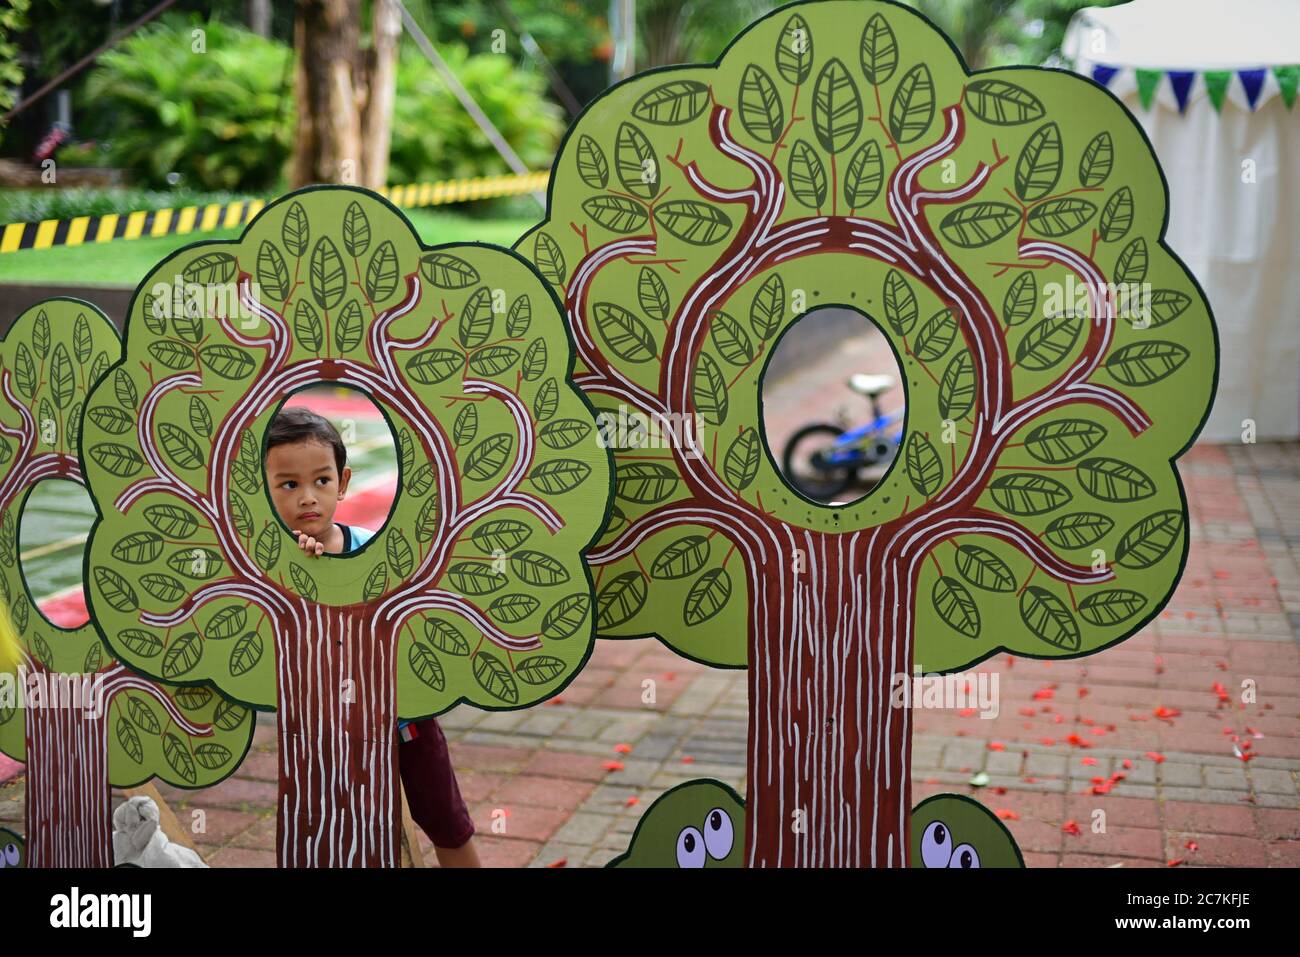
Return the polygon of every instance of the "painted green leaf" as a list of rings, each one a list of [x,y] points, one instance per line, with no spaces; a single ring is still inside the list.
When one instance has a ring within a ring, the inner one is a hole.
[[[828,153],[837,154],[848,148],[860,135],[863,118],[862,102],[858,89],[841,61],[837,58],[830,58],[821,69],[814,87],[811,117],[815,134],[823,149]]]
[[[874,140],[868,140],[854,152],[846,169],[844,186],[846,201],[852,209],[858,209],[868,206],[878,197],[884,180],[883,163],[879,144]]]
[[[567,272],[564,256],[558,244],[546,231],[539,231],[535,237],[533,261],[542,277],[554,286],[563,286]]]
[[[332,309],[340,303],[346,291],[347,281],[342,260],[334,243],[327,237],[321,237],[314,246],[311,257],[309,273],[309,287],[317,305],[323,309]]]
[[[252,671],[260,661],[264,653],[264,643],[259,633],[254,631],[244,634],[232,647],[229,662],[229,671],[232,676],[239,677]]]
[[[639,570],[633,570],[614,577],[597,593],[597,626],[606,629],[619,626],[634,617],[641,609],[645,602],[648,592],[647,581]]]
[[[359,257],[367,251],[371,237],[371,232],[369,220],[359,203],[354,201],[346,208],[343,221],[343,239],[345,248],[348,254],[353,257]]]
[[[184,469],[202,468],[205,461],[202,449],[186,430],[165,421],[158,426],[159,437],[163,449],[176,465]]]
[[[497,433],[479,442],[470,452],[464,461],[463,474],[468,478],[478,481],[488,481],[498,473],[508,460],[513,448],[513,436],[508,433]]]
[[[164,737],[163,743],[164,757],[175,772],[186,782],[192,784],[196,782],[196,772],[193,759],[183,741],[175,734],[168,732]]]
[[[292,255],[301,257],[305,253],[310,234],[309,225],[305,211],[300,202],[295,200],[288,208],[282,226],[281,237],[286,247]]]
[[[632,115],[644,121],[661,125],[678,125],[694,119],[706,109],[710,100],[709,88],[705,84],[691,80],[677,80],[659,85],[640,97],[632,108]]]
[[[463,359],[460,353],[452,350],[439,348],[421,351],[405,365],[408,375],[417,382],[426,385],[431,385],[444,381],[462,369]]]
[[[1059,548],[1070,549],[1083,548],[1094,544],[1106,535],[1113,527],[1114,523],[1112,519],[1100,513],[1078,512],[1061,516],[1053,520],[1044,531],[1044,539]]]
[[[560,494],[571,491],[579,486],[590,475],[590,466],[581,461],[569,459],[556,459],[534,467],[529,476],[530,481],[541,491],[548,494]]]
[[[778,71],[788,83],[799,85],[805,83],[810,74],[813,57],[813,43],[811,33],[805,20],[797,14],[793,14],[786,22],[778,39],[775,51],[775,63]]]
[[[1045,111],[1043,104],[1034,95],[1021,87],[1001,80],[978,80],[966,85],[965,102],[973,114],[985,122],[997,125],[1017,125],[1043,118]]]
[[[226,379],[233,380],[247,378],[256,368],[256,361],[244,350],[225,344],[216,344],[203,347],[199,350],[200,358],[209,370]]]
[[[363,601],[372,601],[384,594],[388,587],[388,567],[386,562],[381,562],[368,574],[363,590]]]
[[[84,313],[79,313],[74,325],[73,342],[73,353],[78,363],[83,364],[90,359],[93,346],[93,342],[87,318]]]
[[[444,252],[434,252],[421,257],[420,263],[421,273],[425,279],[433,285],[441,288],[454,289],[466,288],[479,280],[479,274],[473,265],[461,258]]]
[[[818,209],[825,203],[828,186],[826,172],[820,156],[805,140],[799,139],[792,147],[787,168],[787,185],[791,193],[798,202],[812,209]]]
[[[103,654],[102,645],[98,642],[94,642],[87,652],[83,662],[82,671],[88,674],[93,674],[101,668],[103,663]]]
[[[481,595],[490,593],[508,584],[508,578],[504,575],[493,571],[489,564],[478,562],[466,561],[454,563],[448,568],[448,575],[456,589],[470,595]]]
[[[411,547],[405,536],[399,529],[394,528],[389,530],[385,538],[385,553],[388,564],[399,578],[406,579],[414,569],[415,559]]]
[[[194,750],[194,759],[207,770],[217,770],[229,763],[233,756],[232,752],[223,745],[212,742],[205,742],[196,746]]]
[[[544,552],[531,550],[519,550],[510,556],[510,567],[519,579],[529,584],[537,586],[552,586],[570,581],[570,573],[561,562]]]
[[[1191,297],[1179,291],[1163,289],[1153,291],[1151,295],[1149,320],[1151,328],[1158,327],[1174,320],[1184,313],[1191,304]]]
[[[739,366],[747,365],[755,358],[756,352],[752,341],[739,322],[722,311],[710,313],[710,323],[709,330],[712,341],[722,358],[732,364]]]
[[[1063,161],[1061,136],[1057,123],[1050,122],[1043,125],[1030,136],[1021,151],[1015,170],[1015,191],[1022,200],[1029,201],[1040,199],[1050,194],[1059,180]]]
[[[647,362],[658,355],[656,340],[646,325],[633,313],[612,302],[597,302],[592,309],[598,330],[610,349],[623,360],[636,363]]]
[[[159,573],[149,573],[141,576],[140,585],[151,595],[164,603],[171,604],[179,601],[190,592],[179,580],[170,575]]]
[[[886,320],[894,331],[901,336],[909,335],[919,315],[919,310],[915,294],[905,277],[897,270],[891,269],[886,276],[883,288],[883,302]]]
[[[764,340],[770,338],[780,326],[785,312],[785,291],[783,281],[778,273],[771,273],[756,293],[751,305],[750,314],[751,326],[759,337]]]
[[[1116,625],[1137,615],[1146,605],[1146,598],[1138,592],[1124,589],[1111,589],[1105,591],[1089,594],[1079,602],[1078,611],[1082,618],[1090,624],[1101,627]]]
[[[175,679],[193,670],[197,665],[202,655],[203,643],[196,632],[188,632],[172,640],[164,653],[162,667],[162,676],[167,679]]]
[[[492,311],[491,293],[487,286],[481,286],[472,293],[462,310],[459,321],[458,336],[461,343],[466,349],[474,349],[484,344],[491,337],[494,321],[494,315]]]
[[[860,40],[860,64],[868,83],[878,86],[887,82],[892,76],[898,64],[898,48],[895,36],[887,21],[879,14],[874,14],[867,22]]]
[[[210,438],[212,434],[212,419],[202,398],[196,395],[191,397],[188,410],[188,417],[190,425],[194,432],[205,437]]]
[[[413,642],[408,653],[408,662],[413,672],[421,682],[439,692],[445,690],[445,676],[442,666],[437,657],[431,650],[418,643]]]
[[[1031,228],[1043,235],[1056,238],[1069,234],[1086,224],[1096,211],[1096,206],[1089,201],[1073,197],[1064,197],[1045,201],[1033,207],[1028,213],[1028,223]]]
[[[485,347],[474,353],[469,360],[469,368],[471,372],[479,376],[492,377],[501,375],[513,368],[520,358],[518,350],[508,346],[501,345]]]
[[[615,481],[615,494],[619,498],[640,504],[656,504],[672,496],[676,491],[680,478],[675,470],[669,466],[654,462],[632,462],[625,465],[620,464],[616,470]]]
[[[1092,450],[1106,438],[1107,430],[1095,422],[1079,419],[1062,419],[1039,426],[1031,430],[1024,439],[1024,448],[1033,457],[1047,464],[1058,464],[1072,461]]]
[[[458,629],[447,621],[435,618],[425,619],[425,639],[436,649],[450,655],[457,656],[467,656],[470,652],[470,645]]]
[[[141,764],[143,760],[143,748],[138,734],[125,718],[119,717],[115,727],[117,739],[124,752],[137,764]]]
[[[61,410],[66,408],[72,400],[75,384],[71,360],[63,343],[59,343],[54,350],[50,373],[50,378],[55,404]]]
[[[1021,220],[1020,213],[1011,205],[998,202],[975,202],[957,208],[948,213],[940,222],[940,229],[949,241],[964,248],[974,248],[990,244],[1009,233]]]
[[[764,143],[774,143],[780,135],[784,126],[784,111],[781,98],[769,74],[756,64],[749,64],[743,73],[739,89],[738,112],[742,126],[755,139]]]
[[[888,122],[890,133],[898,143],[910,143],[923,136],[932,123],[935,111],[935,91],[929,68],[923,63],[918,63],[906,72],[896,88],[890,103]]]
[[[113,557],[128,564],[148,564],[155,560],[162,552],[164,543],[162,537],[156,533],[142,531],[130,534],[119,540],[112,548]]]
[[[616,233],[627,234],[645,226],[648,221],[648,214],[645,206],[641,203],[623,196],[611,195],[592,196],[582,203],[582,208],[597,224]]]
[[[510,671],[497,657],[486,651],[479,651],[473,658],[473,672],[476,679],[487,692],[497,698],[512,704],[518,701],[518,688],[514,678]]]
[[[277,525],[267,525],[258,536],[254,546],[254,557],[259,565],[263,570],[268,571],[278,562],[281,548],[281,531]]]
[[[1009,287],[1003,301],[1003,320],[1009,326],[1021,324],[1033,315],[1037,305],[1038,287],[1032,272],[1025,270],[1018,274]]]
[[[228,253],[212,252],[198,257],[190,262],[183,270],[183,276],[188,282],[203,285],[227,283],[234,279],[237,269],[236,257]]]
[[[720,425],[726,418],[729,406],[728,390],[725,378],[716,362],[708,352],[701,352],[692,382],[692,396],[696,410],[709,424]]]
[[[472,403],[467,403],[456,416],[453,428],[453,441],[457,448],[462,447],[472,441],[477,434],[478,420],[477,406]]]
[[[651,200],[658,194],[660,186],[660,171],[652,146],[642,131],[631,123],[620,123],[615,142],[615,168],[617,175],[625,190],[642,199]]]
[[[118,634],[118,642],[134,654],[143,658],[154,657],[163,650],[163,640],[153,633],[139,629],[126,629]]]
[[[314,602],[318,600],[318,589],[314,578],[301,566],[296,563],[290,563],[290,574],[295,590],[304,598],[309,601]]]
[[[36,385],[36,369],[30,352],[25,343],[19,343],[15,356],[15,379],[20,392],[30,399],[34,396]]]
[[[139,600],[129,582],[111,568],[95,567],[95,584],[99,586],[99,592],[109,606],[118,611],[135,611],[139,606]],[[18,625],[18,629],[22,632],[22,625]]]
[[[1033,634],[1049,644],[1069,652],[1079,651],[1081,638],[1077,621],[1064,601],[1046,589],[1031,585],[1022,592],[1019,606],[1022,619]]]
[[[140,471],[144,463],[139,453],[127,446],[114,443],[101,443],[90,448],[90,456],[100,466],[110,473],[120,478],[130,478]]]
[[[1110,133],[1103,131],[1093,138],[1085,148],[1081,158],[1079,169],[1079,181],[1082,186],[1091,188],[1100,186],[1110,174],[1113,162],[1113,144]]]
[[[938,454],[928,439],[919,433],[913,433],[908,436],[904,451],[905,467],[909,480],[920,494],[928,497],[940,487],[944,478],[944,469]]]
[[[131,429],[137,423],[134,418],[115,406],[99,406],[88,410],[86,414],[96,426],[112,434],[121,434]]]
[[[520,680],[532,685],[542,685],[555,680],[565,673],[566,665],[562,659],[547,655],[535,655],[521,661],[517,666],[515,674]]]
[[[210,619],[203,633],[204,637],[209,640],[223,640],[233,637],[245,627],[247,620],[247,613],[244,607],[236,605],[221,610]]]
[[[1109,502],[1130,502],[1149,497],[1156,492],[1155,483],[1141,470],[1135,466],[1117,459],[1102,457],[1094,457],[1082,461],[1076,467],[1076,475],[1081,486],[1097,499]]]
[[[941,419],[960,419],[966,416],[973,407],[975,400],[975,379],[971,354],[965,351],[960,351],[948,363],[941,379],[938,400]]]
[[[415,496],[420,497],[426,494],[432,485],[435,474],[432,463],[426,462],[417,467],[406,482],[406,490]]]
[[[1098,230],[1103,241],[1110,242],[1120,239],[1128,232],[1133,222],[1134,204],[1131,190],[1125,185],[1111,196],[1104,205],[1099,220]]]
[[[1130,344],[1113,352],[1104,364],[1108,373],[1120,383],[1133,387],[1151,385],[1164,379],[1179,369],[1186,361],[1190,354],[1187,348],[1175,342],[1157,340]]]
[[[549,639],[560,640],[573,636],[586,622],[590,613],[591,602],[589,595],[584,592],[570,595],[559,600],[547,611],[542,622],[542,631]]]
[[[683,619],[686,625],[693,626],[701,624],[713,618],[723,610],[730,598],[732,591],[732,583],[729,575],[724,568],[718,567],[704,572],[691,587],[684,602],[683,611]]]
[[[385,240],[372,254],[365,273],[365,289],[370,299],[377,302],[388,298],[396,290],[399,280],[396,250],[391,240]]]
[[[417,541],[422,543],[431,541],[437,533],[440,514],[439,507],[439,497],[435,494],[430,497],[421,508],[417,517],[415,531]]]
[[[194,365],[194,351],[182,344],[169,340],[158,340],[148,344],[147,348],[150,354],[160,363],[170,369],[179,370]]]
[[[719,209],[707,203],[694,200],[675,200],[658,204],[653,211],[656,223],[677,238],[693,245],[701,246],[716,243],[727,235],[732,225],[730,218]]]
[[[159,735],[162,731],[162,726],[150,706],[138,696],[127,694],[126,697],[127,715],[131,722],[145,732],[151,735]]]
[[[1071,491],[1062,483],[1047,476],[1028,473],[1013,473],[991,481],[988,488],[991,496],[1001,509],[1013,515],[1026,516],[1044,514],[1062,506],[1072,499]]]
[[[1009,592],[1015,590],[1017,583],[1009,565],[994,553],[982,547],[974,545],[960,545],[956,553],[956,562],[957,568],[962,577],[973,586],[993,592]]]
[[[651,565],[651,573],[653,577],[663,579],[679,579],[695,575],[707,562],[711,551],[709,539],[705,536],[692,534],[681,537],[661,550]]]
[[[118,368],[115,373],[114,380],[114,387],[115,395],[121,405],[134,410],[138,402],[138,395],[136,387],[133,381],[124,369]],[[30,369],[31,360],[24,346],[20,344],[17,353],[19,363],[17,373],[20,378],[20,386],[21,388],[22,365],[22,357],[27,354],[27,363]],[[34,368],[30,373],[34,378]],[[28,390],[28,395],[32,394]]]
[[[487,610],[498,621],[507,624],[514,624],[524,620],[536,612],[540,605],[540,601],[531,595],[523,594],[510,594],[498,598],[490,603]]]
[[[668,321],[671,303],[666,285],[650,266],[642,266],[638,278],[638,300],[643,311],[652,318],[662,322]]]
[[[213,714],[213,724],[225,731],[234,731],[242,725],[250,713],[249,709],[235,702],[223,699],[217,706]]]
[[[608,163],[604,152],[592,137],[582,133],[578,140],[576,155],[576,164],[580,177],[592,189],[605,189],[608,183]]]
[[[742,491],[750,485],[757,474],[760,458],[760,442],[756,429],[744,429],[730,444],[724,456],[723,465],[724,476],[735,491]]]
[[[1125,284],[1141,284],[1145,279],[1148,266],[1148,254],[1146,242],[1142,237],[1137,237],[1126,245],[1117,258],[1112,277],[1113,282],[1118,285]]]
[[[1082,316],[1069,312],[1044,318],[1029,329],[1017,345],[1015,356],[1017,366],[1033,371],[1044,371],[1058,364],[1072,352],[1083,325]]]
[[[282,302],[288,297],[290,279],[288,270],[283,257],[278,247],[269,241],[263,240],[260,246],[256,262],[256,270],[257,280],[261,291],[272,299]]]
[[[981,627],[981,619],[977,605],[967,589],[960,581],[949,576],[940,576],[936,581],[931,594],[933,607],[941,620],[960,633],[970,638],[978,638]]]
[[[918,359],[928,362],[940,360],[949,351],[957,332],[957,325],[951,309],[945,308],[936,313],[923,324],[917,335],[912,351]]]
[[[1157,512],[1137,522],[1124,533],[1116,547],[1115,556],[1116,563],[1127,568],[1138,569],[1150,568],[1166,557],[1181,537],[1185,521],[1184,515],[1180,510],[1170,509]]]

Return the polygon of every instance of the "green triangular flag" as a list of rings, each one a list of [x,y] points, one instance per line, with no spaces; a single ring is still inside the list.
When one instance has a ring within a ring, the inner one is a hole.
[[[1227,88],[1232,76],[1231,71],[1204,71],[1203,76],[1208,95],[1217,113],[1221,110]]]
[[[1158,85],[1163,75],[1163,71],[1157,70],[1138,69],[1135,71],[1140,101],[1144,110],[1150,109]]]
[[[1273,72],[1280,88],[1283,99],[1289,111],[1292,107],[1296,98],[1298,81],[1300,81],[1300,66],[1287,66],[1285,67],[1274,67]]]

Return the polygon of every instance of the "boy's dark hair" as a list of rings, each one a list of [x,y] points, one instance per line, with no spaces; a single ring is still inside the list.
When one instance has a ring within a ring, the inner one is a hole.
[[[267,451],[277,446],[307,440],[318,441],[333,448],[338,475],[341,477],[347,460],[346,448],[337,430],[327,419],[303,407],[282,408],[274,418],[268,431]]]

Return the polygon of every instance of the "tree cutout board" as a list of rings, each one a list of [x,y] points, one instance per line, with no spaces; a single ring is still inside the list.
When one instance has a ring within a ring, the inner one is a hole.
[[[605,522],[610,490],[609,454],[594,439],[594,412],[571,380],[573,351],[553,295],[521,257],[481,244],[424,249],[406,219],[386,201],[362,190],[327,187],[299,191],[267,207],[236,241],[200,243],[169,256],[138,287],[127,321],[123,356],[93,391],[83,439],[85,469],[101,515],[90,537],[88,578],[92,611],[112,647],[132,667],[167,680],[205,682],[258,709],[276,708],[279,725],[278,860],[282,866],[397,866],[400,826],[395,721],[439,713],[462,700],[491,709],[524,707],[558,692],[590,653],[594,627],[590,575],[580,556]],[[265,429],[286,396],[320,382],[365,393],[383,411],[398,447],[399,481],[391,515],[372,540],[348,555],[306,556],[272,506],[264,475]]]
[[[1191,443],[1209,407],[1217,366],[1215,331],[1204,293],[1164,241],[1166,184],[1140,127],[1104,88],[1065,72],[1017,68],[968,73],[948,39],[912,9],[883,2],[814,2],[781,8],[740,35],[716,63],[651,71],[611,88],[574,122],[554,166],[546,221],[517,244],[562,298],[579,348],[580,383],[600,409],[630,412],[651,441],[617,449],[613,521],[589,558],[598,569],[598,633],[607,637],[657,636],[686,657],[749,670],[747,865],[906,865],[908,852],[910,714],[890,704],[896,676],[963,669],[1002,651],[1045,658],[1091,654],[1134,634],[1168,599],[1187,553],[1186,505],[1172,461]],[[900,360],[907,393],[904,448],[884,480],[861,501],[833,508],[802,498],[781,477],[763,435],[760,380],[777,339],[800,334],[799,316],[830,303],[858,310],[881,327]]]
[[[54,298],[33,306],[16,320],[0,344],[0,586],[22,650],[17,668],[4,677],[13,696],[0,704],[0,751],[26,764],[26,864],[35,867],[112,867],[110,786],[133,787],[157,776],[180,788],[201,788],[217,783],[234,771],[250,747],[253,731],[253,712],[203,687],[182,686],[137,675],[106,646],[91,621],[71,629],[55,626],[41,614],[23,576],[18,549],[20,523],[30,491],[43,480],[85,481],[76,449],[86,416],[119,431],[134,421],[86,401],[89,387],[120,357],[119,339],[110,321],[87,302]],[[132,539],[115,548],[113,566],[132,562],[153,543]],[[124,631],[122,643],[153,638]]]

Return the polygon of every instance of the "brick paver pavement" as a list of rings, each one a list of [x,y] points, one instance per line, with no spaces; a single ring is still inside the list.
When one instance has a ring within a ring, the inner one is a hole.
[[[1192,546],[1186,574],[1169,606],[1138,637],[1091,658],[1054,662],[1001,656],[980,667],[1000,677],[1001,711],[994,720],[960,712],[918,711],[914,724],[914,798],[945,790],[973,794],[1004,817],[1032,866],[1300,866],[1300,645],[1300,443],[1231,447],[1197,446],[1179,464],[1190,502]],[[443,719],[485,864],[502,866],[601,865],[624,849],[640,815],[656,796],[679,781],[710,775],[743,791],[747,697],[744,672],[713,670],[680,658],[654,640],[600,641],[585,670],[559,698],[527,711],[491,714],[460,706]],[[183,822],[203,810],[205,831],[194,836],[212,866],[274,865],[275,716],[262,714],[251,755],[233,779],[203,792],[164,790]],[[774,444],[804,421],[827,418],[840,405],[858,422],[866,405],[841,385],[848,372],[886,370],[879,339],[840,342],[813,372],[770,387],[767,420]],[[22,777],[0,786],[0,823],[22,821]],[[1241,704],[1243,682],[1254,682],[1255,702]]]

